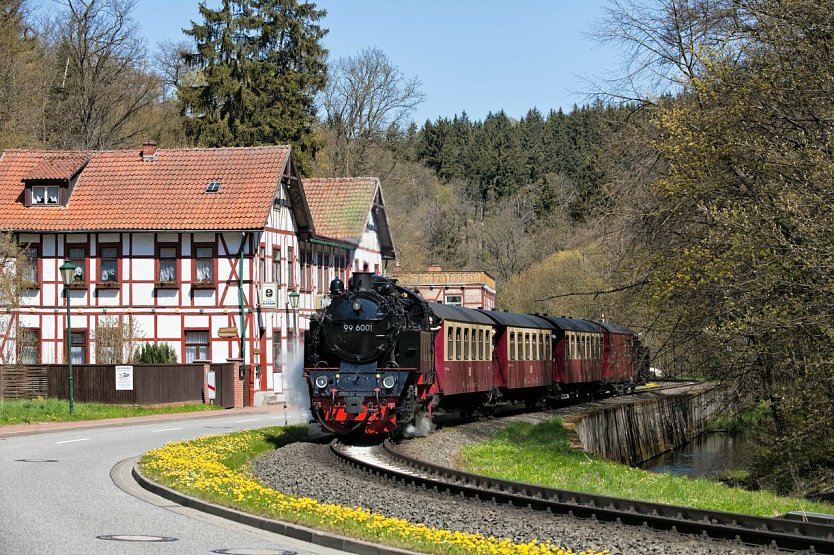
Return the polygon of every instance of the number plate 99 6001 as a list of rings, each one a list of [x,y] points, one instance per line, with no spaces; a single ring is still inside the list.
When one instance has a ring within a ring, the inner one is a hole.
[[[342,323],[342,332],[364,333],[368,333],[373,332],[374,328],[373,324],[368,322],[363,323]]]

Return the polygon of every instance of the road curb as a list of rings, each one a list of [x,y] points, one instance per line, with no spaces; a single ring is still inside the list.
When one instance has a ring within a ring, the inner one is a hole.
[[[360,540],[344,537],[294,524],[287,523],[254,515],[230,508],[217,505],[189,496],[168,488],[150,480],[143,475],[135,462],[132,468],[131,474],[136,483],[147,491],[183,506],[242,524],[302,541],[341,551],[362,555],[419,555],[415,552],[383,546]]]
[[[110,426],[117,427],[170,420],[210,418],[233,415],[268,414],[285,414],[292,411],[288,407],[287,412],[270,405],[268,409],[261,406],[241,409],[211,410],[175,413],[166,413],[111,419],[85,420],[66,422],[43,422],[28,424],[17,424],[0,426],[0,438],[8,438],[64,431],[80,430]],[[294,407],[293,411],[298,409]]]

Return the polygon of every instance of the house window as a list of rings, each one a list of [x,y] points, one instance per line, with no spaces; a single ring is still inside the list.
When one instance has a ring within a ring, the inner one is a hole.
[[[114,246],[99,246],[100,262],[100,283],[118,283],[118,247]]]
[[[301,289],[304,291],[312,291],[312,278],[313,254],[311,250],[305,250],[302,253],[302,278]]]
[[[197,283],[204,284],[214,284],[214,248],[210,246],[196,246],[194,251],[195,253],[195,274],[194,278]]]
[[[209,349],[209,332],[205,330],[185,331],[185,345],[186,363],[191,363],[195,360],[210,360]]]
[[[39,284],[39,278],[38,265],[39,254],[38,249],[34,247],[24,248],[25,258],[25,267],[22,267],[23,279],[32,284]]]
[[[258,279],[261,283],[266,281],[266,264],[265,247],[259,247],[258,255],[259,259],[259,270]]]
[[[40,346],[40,331],[35,328],[20,328],[18,336],[19,352],[19,360],[21,364],[28,365],[37,364],[41,361],[39,360]]]
[[[280,255],[281,257],[281,252],[279,248],[273,248],[272,253],[272,275],[271,277],[273,282],[280,284],[281,274],[281,262]]]
[[[288,288],[294,288],[296,287],[294,267],[294,251],[293,247],[288,247],[287,253],[288,275],[288,280],[287,282]]]
[[[177,273],[177,248],[172,246],[161,247],[158,248],[159,268],[158,281],[161,283],[176,283],[178,278]]]
[[[344,282],[345,280],[345,275],[346,257],[340,254],[334,256],[334,277],[338,277],[340,279]]]
[[[32,205],[58,205],[60,196],[60,186],[32,186]]]
[[[88,362],[87,351],[87,331],[72,331],[70,335],[70,345],[71,359],[73,364],[85,364]]]
[[[68,247],[68,255],[70,262],[76,266],[73,282],[76,283],[85,283],[85,277],[86,255],[86,249],[83,247]]]
[[[324,252],[317,252],[317,258],[318,266],[317,264],[318,276],[318,290],[321,292],[325,290],[327,279],[327,268],[329,260],[329,256]]]
[[[445,304],[455,306],[462,306],[462,295],[445,295]]]
[[[281,328],[274,328],[273,331],[272,342],[273,372],[278,373],[282,373],[282,364],[281,333]]]

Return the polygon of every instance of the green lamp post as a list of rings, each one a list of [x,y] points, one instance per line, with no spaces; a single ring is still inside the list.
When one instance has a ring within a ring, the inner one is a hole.
[[[70,292],[69,285],[73,283],[76,267],[71,261],[66,260],[59,268],[64,286],[64,292],[66,299],[67,317],[65,341],[68,365],[69,414],[74,415],[74,387],[71,344],[71,321]]]
[[[297,325],[297,312],[299,301],[300,294],[298,293],[297,289],[293,289],[288,293],[289,301],[291,307],[293,311],[293,329],[295,341],[297,345],[297,338],[298,334]]]

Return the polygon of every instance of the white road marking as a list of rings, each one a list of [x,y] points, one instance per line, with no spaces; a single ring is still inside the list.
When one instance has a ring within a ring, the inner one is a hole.
[[[174,428],[159,429],[151,431],[154,432],[162,432],[169,431],[180,430],[183,428],[181,427],[172,427]]]
[[[233,421],[236,423],[241,423],[257,421],[259,420],[258,418],[255,418],[251,419],[239,420]]]
[[[92,439],[90,438],[80,438],[82,439],[77,439],[61,441],[56,442],[56,444],[64,444],[68,443],[86,441]]]

